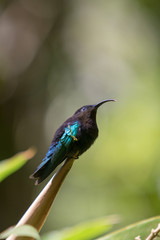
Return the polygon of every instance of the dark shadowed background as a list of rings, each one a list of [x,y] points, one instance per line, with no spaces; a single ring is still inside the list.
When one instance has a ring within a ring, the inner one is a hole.
[[[56,128],[79,107],[88,104],[92,104],[107,98],[116,98],[118,103],[109,103],[100,108],[98,112],[99,138],[91,149],[76,161],[57,197],[53,208],[43,230],[54,230],[70,226],[83,221],[106,215],[117,214],[121,216],[121,225],[129,223],[160,214],[160,80],[160,2],[149,0],[115,0],[111,1],[99,0],[76,1],[42,0],[1,0],[0,7],[0,160],[5,159],[33,145],[37,148],[37,155],[20,170],[0,183],[0,231],[15,224],[23,214],[48,180],[39,186],[34,186],[34,182],[28,178],[44,156],[47,151]]]

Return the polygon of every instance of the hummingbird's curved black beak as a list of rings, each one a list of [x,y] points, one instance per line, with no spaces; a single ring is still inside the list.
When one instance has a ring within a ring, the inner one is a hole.
[[[99,103],[94,105],[95,108],[97,109],[98,108],[103,104],[107,102],[112,102],[110,101],[115,102],[117,101],[113,99],[107,99],[105,100],[104,100],[100,102]]]

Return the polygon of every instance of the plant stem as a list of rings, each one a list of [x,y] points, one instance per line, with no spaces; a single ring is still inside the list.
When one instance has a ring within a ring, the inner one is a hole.
[[[40,231],[48,215],[53,202],[60,187],[67,174],[71,168],[75,159],[76,158],[72,158],[68,160],[62,165],[62,166],[55,174],[41,192],[34,201],[29,208],[22,217],[16,226],[16,227],[21,225],[28,224],[34,227],[39,231]],[[6,239],[9,240],[23,240],[27,238],[25,237],[18,237],[11,235],[11,236]],[[26,239],[30,239],[32,238],[28,238]]]

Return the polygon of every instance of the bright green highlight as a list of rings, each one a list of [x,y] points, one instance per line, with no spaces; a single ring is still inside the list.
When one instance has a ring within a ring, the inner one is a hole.
[[[117,216],[112,216],[110,217],[105,217],[90,221],[84,222],[73,227],[65,229],[65,230],[53,232],[46,234],[42,237],[42,240],[53,240],[51,239],[58,240],[85,240],[83,239],[87,240],[95,238],[109,231],[116,222],[117,222],[118,218]]]
[[[8,159],[4,160],[0,162],[0,182],[1,182],[7,177],[13,173],[21,168],[27,161],[28,160],[32,158],[35,154],[35,150],[33,148],[29,148],[28,150],[21,152]]]

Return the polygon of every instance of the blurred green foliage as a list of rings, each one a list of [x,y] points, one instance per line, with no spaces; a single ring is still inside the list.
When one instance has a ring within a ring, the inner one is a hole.
[[[93,235],[94,234],[94,228],[90,228],[90,233],[92,233],[93,234],[89,236],[88,236],[85,231],[86,229],[84,224],[82,229],[81,227],[81,232],[77,231],[77,227],[73,227],[72,229],[54,232],[48,233],[43,236],[42,235],[42,240],[49,240],[54,238],[56,240],[67,240],[65,239],[72,240],[76,239],[83,240],[93,239],[102,240],[121,240],[135,239],[139,236],[141,240],[147,239],[153,229],[157,229],[157,225],[158,225],[160,221],[160,217],[157,217],[149,219],[130,225],[125,227],[126,228],[121,229],[109,234],[107,234],[103,236],[103,231],[101,237],[96,237],[96,235]],[[103,225],[100,221],[99,223],[100,225],[102,224]]]
[[[118,220],[118,216],[107,216],[109,217],[105,217],[97,219],[96,219],[79,224],[70,228],[67,228],[60,231],[55,231],[47,233],[42,236],[42,240],[49,240],[53,239],[58,240],[72,240],[76,239],[83,240],[95,239],[100,236],[109,231],[117,221]]]
[[[160,31],[159,26],[160,15],[157,1],[129,0],[100,1],[94,0],[81,1],[23,0],[1,2],[0,29],[0,130],[1,134],[0,147],[0,158],[5,159],[19,151],[26,149],[30,144],[37,147],[38,153],[34,161],[30,161],[23,169],[1,183],[0,189],[2,198],[0,200],[0,211],[4,221],[0,220],[0,226],[2,230],[16,223],[44,185],[35,188],[34,184],[28,178],[47,151],[54,133],[58,126],[79,107],[86,104],[92,104],[106,98],[116,98],[118,103],[105,105],[98,113],[99,138],[91,149],[76,161],[59,194],[56,199],[55,206],[46,223],[44,231],[62,228],[77,224],[85,220],[112,214],[118,214],[122,216],[121,226],[159,214],[160,188],[159,172],[160,166],[159,160],[160,156],[159,144],[160,134],[159,120],[160,114],[159,102],[160,98],[159,94],[160,88],[159,53],[160,49],[159,40]]]
[[[15,228],[12,227],[8,229],[1,233],[0,234],[0,239],[4,239],[5,237],[5,239],[11,235],[13,234],[13,235],[17,237],[22,236],[27,237],[25,236],[30,237],[34,239],[39,240],[40,240],[40,237],[38,231],[36,229],[29,225],[22,225],[24,226],[19,226]]]
[[[3,159],[0,163],[0,182],[2,181],[13,173],[20,169],[27,161],[35,155],[35,150],[31,149],[29,149],[23,152],[19,153],[12,157],[8,159],[4,160]]]
[[[156,218],[148,219],[144,221],[142,221],[124,228],[124,229],[119,230],[114,233],[112,233],[101,238],[98,240],[122,240],[135,239],[139,236],[142,240],[147,238],[151,233],[152,229],[156,229],[160,221],[160,217],[158,217]],[[156,239],[158,238],[154,236],[154,239]]]

